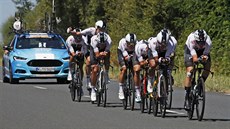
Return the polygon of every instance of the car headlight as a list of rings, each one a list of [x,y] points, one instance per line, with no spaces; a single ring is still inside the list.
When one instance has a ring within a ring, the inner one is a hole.
[[[61,59],[65,60],[63,61],[69,61],[70,57],[66,57]]]
[[[16,56],[14,56],[13,59],[16,60],[26,60],[27,58]]]

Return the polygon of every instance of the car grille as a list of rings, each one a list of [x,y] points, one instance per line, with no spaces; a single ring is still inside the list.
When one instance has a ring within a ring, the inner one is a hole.
[[[58,71],[50,72],[46,72],[34,71],[29,71],[33,74],[58,74],[60,72]]]
[[[62,65],[63,63],[61,61],[57,60],[32,60],[27,63],[28,66],[37,67],[58,67]]]

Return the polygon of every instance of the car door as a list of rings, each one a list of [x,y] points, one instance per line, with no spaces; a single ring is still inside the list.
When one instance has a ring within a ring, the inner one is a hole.
[[[15,36],[12,41],[8,44],[8,48],[13,48],[13,49],[8,51],[4,53],[3,59],[4,61],[4,66],[5,72],[8,76],[9,74],[9,69],[10,65],[9,67],[10,63],[10,56],[14,54],[12,54],[14,51],[13,52],[14,46],[16,40],[16,36]]]

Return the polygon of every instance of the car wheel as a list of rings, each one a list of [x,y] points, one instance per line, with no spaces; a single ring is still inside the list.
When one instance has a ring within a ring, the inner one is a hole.
[[[9,81],[9,80],[5,75],[5,68],[3,60],[2,63],[2,71],[3,83],[8,83]]]
[[[60,84],[68,84],[70,82],[65,78],[57,78],[57,83]]]
[[[10,76],[9,80],[10,84],[15,84],[19,83],[19,79],[17,79],[13,78],[12,69],[10,64],[9,71]]]

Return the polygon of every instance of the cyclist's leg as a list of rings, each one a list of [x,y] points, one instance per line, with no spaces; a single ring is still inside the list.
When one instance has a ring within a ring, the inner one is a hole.
[[[192,74],[191,72],[193,68],[193,64],[191,56],[189,50],[187,49],[187,45],[185,48],[184,59],[184,61],[186,69],[186,75],[184,83],[185,92],[185,96],[184,107],[186,109],[190,109],[189,96],[191,89],[191,78]]]
[[[104,62],[105,60],[105,68],[106,82],[109,83],[110,81],[109,74],[110,60],[110,52],[108,52],[108,54],[106,56]]]
[[[136,97],[135,101],[137,102],[141,102],[140,87],[140,71],[141,67],[138,61],[137,60],[137,59],[134,55],[133,62],[134,67],[133,65],[134,77],[134,83],[136,91]]]
[[[204,65],[204,69],[205,69],[202,74],[202,78],[203,78],[205,82],[210,72],[209,71],[211,68],[211,59],[210,55],[207,61]]]
[[[69,70],[67,78],[68,81],[71,81],[72,79],[71,70],[72,72],[73,66],[74,68],[72,61],[73,63],[74,58],[73,60],[73,56],[70,55],[69,66]]]
[[[87,87],[88,90],[91,89],[90,75],[91,71],[90,60],[90,56],[88,55],[86,55],[86,64],[85,71],[86,75]]]
[[[149,61],[150,68],[148,77],[148,81],[147,90],[150,94],[153,90],[153,84],[155,77],[155,70],[153,69],[155,69],[157,64],[156,63],[154,59],[152,58],[150,58]]]
[[[117,50],[118,58],[119,63],[121,68],[120,67],[119,82],[119,91],[118,95],[119,99],[124,99],[124,95],[123,88],[125,82],[124,81],[124,76],[126,75],[127,69],[125,63],[124,58],[121,51],[119,50]]]
[[[96,101],[96,93],[95,89],[97,78],[98,69],[99,69],[97,64],[99,63],[97,61],[95,55],[92,51],[92,53],[90,53],[90,57],[91,71],[91,87],[92,85],[91,94],[91,101]]]

